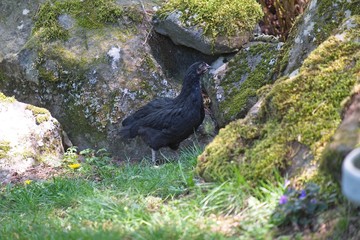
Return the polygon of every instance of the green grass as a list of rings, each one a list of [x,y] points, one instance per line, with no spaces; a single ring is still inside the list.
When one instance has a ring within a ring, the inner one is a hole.
[[[261,239],[270,234],[272,225],[267,221],[284,189],[280,183],[270,184],[263,184],[255,189],[249,187],[242,178],[234,182],[216,183],[202,183],[195,173],[196,157],[202,151],[196,147],[184,149],[179,159],[170,161],[160,166],[155,167],[145,160],[139,164],[127,163],[121,166],[114,165],[106,154],[100,153],[99,157],[87,157],[88,163],[82,163],[82,168],[75,170],[69,169],[67,174],[44,181],[35,180],[28,184],[8,185],[0,189],[0,238],[9,239],[247,239],[251,238]]]

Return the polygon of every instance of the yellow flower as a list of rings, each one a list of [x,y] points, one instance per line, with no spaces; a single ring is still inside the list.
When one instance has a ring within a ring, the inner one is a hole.
[[[30,184],[32,181],[33,180],[25,180],[24,183],[26,185]]]
[[[80,168],[81,165],[78,163],[74,163],[76,164],[71,164],[67,166],[72,169],[76,169]]]

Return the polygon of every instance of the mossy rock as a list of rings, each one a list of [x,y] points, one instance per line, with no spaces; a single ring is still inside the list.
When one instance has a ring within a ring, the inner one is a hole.
[[[182,45],[195,49],[207,55],[213,55],[238,51],[242,45],[248,42],[256,25],[263,15],[261,7],[255,0],[248,1],[244,0],[230,0],[222,1],[218,0],[210,1],[203,0],[197,1],[190,1],[172,0],[166,2],[157,13],[158,16],[154,19],[155,30],[159,33],[170,37],[175,44]]]
[[[296,20],[292,28],[287,40],[282,48],[276,68],[276,72],[279,77],[290,74],[301,66],[302,62],[306,59],[308,55],[332,34],[343,20],[348,17],[360,14],[360,10],[358,1],[339,1],[335,2],[330,0],[324,0],[318,1],[312,0],[314,1],[309,1],[309,5],[303,15],[299,16]]]
[[[352,96],[346,102],[344,106],[344,111],[342,123],[336,131],[331,141],[327,146],[322,157],[320,167],[326,171],[330,173],[331,176],[337,180],[340,180],[341,175],[341,171],[340,171],[342,163],[346,156],[348,154],[354,149],[360,146],[360,129],[359,125],[360,113],[360,90],[359,85],[355,90]]]
[[[30,167],[41,162],[53,166],[59,166],[64,150],[62,143],[62,129],[58,121],[50,115],[48,110],[31,105],[19,102],[13,98],[7,98],[11,101],[0,101],[0,152],[0,173],[0,180],[2,181],[4,177],[11,176],[12,173],[16,172],[20,173],[27,170]],[[0,97],[3,98],[1,93]]]
[[[239,174],[250,182],[255,183],[265,180],[274,180],[274,171],[284,172],[291,163],[291,143],[295,142],[308,147],[313,158],[312,166],[318,166],[326,145],[330,140],[341,121],[342,101],[348,97],[354,87],[358,83],[360,43],[357,39],[360,33],[360,17],[355,17],[345,22],[336,35],[331,36],[308,56],[296,76],[287,77],[277,80],[270,91],[266,96],[257,118],[250,121],[256,125],[250,127],[259,129],[260,133],[244,146],[241,139],[247,136],[242,136],[240,129],[248,129],[248,121],[240,120],[234,122],[221,131],[219,135],[206,148],[203,154],[199,156],[197,169],[201,176],[208,180],[222,180],[233,177],[230,173]],[[299,171],[298,177],[306,178],[307,171]]]
[[[216,120],[221,128],[231,121],[245,117],[250,108],[256,103],[259,98],[257,91],[266,84],[272,83],[273,68],[277,60],[278,50],[278,43],[252,42],[253,43],[246,44],[240,52],[236,54],[234,58],[228,63],[225,70],[214,74],[206,85],[206,87],[212,101],[212,107]]]
[[[36,21],[33,30],[33,34],[38,34],[43,40],[53,40],[60,39],[65,40],[70,37],[69,30],[60,23],[59,17],[67,14],[75,19],[77,25],[87,29],[98,29],[104,27],[105,24],[117,22],[120,18],[127,17],[134,22],[143,22],[143,14],[141,14],[137,8],[130,6],[125,9],[114,1],[116,0],[90,0],[86,1],[78,0],[67,0],[65,1],[47,1],[43,4],[41,6],[36,16]]]
[[[235,35],[239,32],[244,31],[253,30],[255,25],[256,25],[263,15],[260,4],[255,1],[239,0],[216,0],[212,1],[202,0],[194,1],[170,0],[163,5],[157,13],[162,18],[164,18],[176,10],[181,12],[181,21],[189,26],[202,26],[204,30],[204,34],[214,37],[220,35],[227,36],[231,36]]]

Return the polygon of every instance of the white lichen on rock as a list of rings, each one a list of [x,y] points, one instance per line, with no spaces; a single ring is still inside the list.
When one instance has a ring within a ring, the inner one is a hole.
[[[120,47],[112,47],[107,53],[107,54],[111,59],[111,65],[113,70],[114,68],[114,70],[118,68],[118,63],[120,59],[121,55],[120,54],[120,49],[121,51]]]

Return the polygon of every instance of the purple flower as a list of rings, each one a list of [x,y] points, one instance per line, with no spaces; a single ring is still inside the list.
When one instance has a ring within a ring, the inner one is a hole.
[[[288,201],[288,197],[286,195],[282,195],[279,200],[279,204],[282,205],[287,203]]]
[[[314,198],[310,200],[311,205],[312,204],[316,204],[317,202],[318,201]]]
[[[306,196],[306,191],[304,190],[302,190],[300,194],[299,199],[304,199]]]

